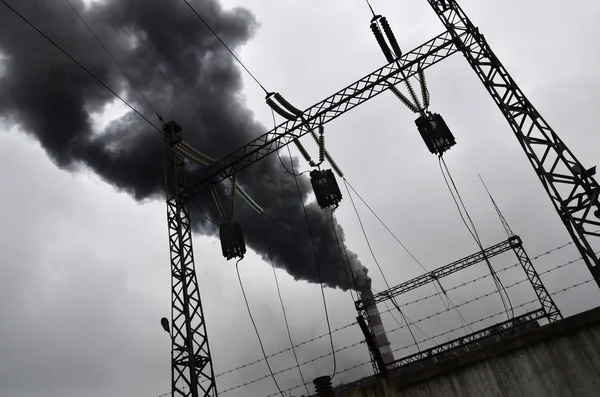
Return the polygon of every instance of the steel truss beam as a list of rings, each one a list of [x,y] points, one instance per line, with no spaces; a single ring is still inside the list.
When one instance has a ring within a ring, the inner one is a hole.
[[[510,250],[517,246],[521,246],[521,240],[518,236],[514,236],[505,241],[478,252],[422,275],[414,278],[389,289],[378,293],[367,299],[360,299],[355,302],[356,309],[359,313],[364,312],[366,317],[366,309],[371,306],[393,298],[429,283],[436,282],[440,279],[484,261],[485,260],[501,254]]]
[[[171,121],[164,128],[166,139],[165,151],[166,157],[167,214],[171,264],[172,294],[171,332],[172,344],[172,396],[191,397],[217,396],[216,386],[203,312],[196,275],[192,245],[191,222],[190,214],[184,204],[186,187],[185,172],[183,172],[183,158],[172,148],[181,140],[180,127]]]
[[[381,68],[332,95],[304,111],[302,118],[282,123],[277,127],[190,177],[188,197],[193,197],[206,189],[212,184],[219,182],[240,171],[257,161],[273,153],[289,144],[294,140],[307,134],[312,130],[333,120],[350,110],[383,92],[389,89],[389,85],[395,85],[416,74],[419,69],[425,69],[435,64],[457,52],[450,35],[447,31],[435,37],[424,44],[405,54],[396,61]]]
[[[484,345],[496,342],[509,335],[513,335],[511,331],[521,332],[538,325],[536,321],[547,316],[543,309],[539,309],[506,321],[439,345],[429,349],[407,356],[388,364],[386,369],[390,370],[394,369],[394,376],[397,376],[402,367],[408,367],[407,370],[414,368],[411,364],[422,362],[424,365],[434,363],[438,363],[457,354],[473,350],[478,348]]]
[[[485,87],[505,117],[522,147],[561,219],[566,227],[596,282],[600,287],[600,260],[591,245],[600,243],[600,234],[596,231],[600,226],[600,222],[596,217],[600,215],[600,187],[594,177],[595,171],[584,167],[529,101],[501,63],[483,36],[468,18],[455,0],[427,0],[430,4]]]
[[[522,244],[512,246],[512,248],[532,287],[537,297],[541,304],[547,318],[549,322],[554,322],[563,318],[561,313],[551,296],[544,285],[540,277],[532,263]],[[520,239],[517,235],[516,238]]]

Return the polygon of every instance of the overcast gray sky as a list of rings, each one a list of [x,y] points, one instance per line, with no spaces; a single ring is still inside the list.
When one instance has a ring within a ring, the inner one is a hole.
[[[159,319],[170,314],[170,278],[164,202],[160,200],[135,201],[129,194],[117,191],[90,171],[67,172],[56,167],[32,136],[5,118],[0,125],[0,170],[4,188],[0,200],[1,233],[0,296],[0,395],[12,396],[157,396],[170,390],[170,340],[160,327]],[[462,224],[442,178],[436,158],[427,151],[414,126],[414,116],[387,92],[326,126],[327,146],[351,183],[428,270],[475,252],[476,247]],[[598,45],[600,5],[593,1],[523,0],[487,1],[464,0],[460,3],[529,98],[585,166],[597,165],[600,136],[596,130],[600,83],[597,71],[600,58]],[[486,246],[506,238],[477,176],[481,173],[515,232],[522,237],[531,258],[569,241],[568,235],[507,124],[462,56],[456,55],[427,71],[432,110],[443,115],[458,143],[445,157]],[[298,1],[226,0],[225,7],[242,5],[253,13],[259,25],[254,36],[238,54],[267,89],[280,92],[299,108],[306,108],[384,64],[384,59],[368,27],[369,15],[363,0]],[[194,243],[198,276],[216,373],[220,373],[262,357],[235,276],[234,263],[223,260],[217,238],[197,236]],[[269,263],[250,253],[239,266],[267,353],[273,353],[289,346]],[[282,270],[277,270],[294,340],[300,342],[326,332],[319,286],[295,281]],[[444,29],[426,1],[372,0],[374,8],[388,18],[403,49],[410,50]],[[358,205],[375,253],[390,284],[396,284],[423,272],[411,257],[392,239],[362,205]],[[370,254],[349,199],[346,194],[336,214],[345,231],[348,245],[369,269],[375,290],[386,288]],[[555,297],[565,315],[595,307],[600,294],[591,283]],[[258,122],[270,129],[273,122],[262,91],[244,74],[244,88],[239,94]],[[328,289],[326,293],[333,329],[353,322],[356,315],[348,292]],[[590,278],[581,261],[543,276],[549,291],[556,291]],[[218,390],[225,390],[268,374],[263,362],[218,378]],[[461,310],[468,322],[495,313],[503,308],[496,295]],[[535,261],[540,272],[577,258],[572,245]],[[364,344],[339,352],[337,367],[342,370],[369,360]],[[277,391],[270,377],[224,396],[264,396]],[[460,325],[456,315],[419,323],[423,331],[431,336]],[[301,362],[329,352],[328,340],[324,338],[297,349]],[[407,307],[408,318],[415,320],[444,308],[438,299]],[[485,282],[449,294],[456,305],[491,290]],[[331,372],[331,356],[302,366],[306,380]],[[333,334],[337,349],[361,340],[357,326]],[[353,380],[369,374],[369,364],[340,374],[335,383]],[[300,384],[299,373],[293,369],[277,376],[284,389]],[[522,284],[510,291],[515,306],[532,299]],[[278,371],[295,364],[289,351],[274,358],[273,367]],[[483,268],[448,279],[446,288],[485,273]],[[390,335],[394,349],[411,342],[406,330]],[[510,271],[501,276],[507,285],[524,277],[522,273]],[[82,53],[103,55],[92,37]],[[515,262],[510,254],[493,261],[499,268]],[[121,105],[114,105],[100,120],[122,114]],[[15,19],[4,6],[0,6],[0,22]],[[11,81],[0,60],[0,81]],[[429,294],[429,290],[400,299],[404,302]],[[36,40],[28,50],[35,52],[47,44]],[[388,330],[398,326],[389,315],[384,316]],[[226,153],[207,153],[216,157]]]

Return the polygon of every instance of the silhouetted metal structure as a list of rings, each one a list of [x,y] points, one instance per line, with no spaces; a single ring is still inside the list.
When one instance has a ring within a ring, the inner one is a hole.
[[[196,276],[192,245],[191,220],[186,204],[188,197],[186,195],[187,179],[184,169],[184,158],[174,148],[181,140],[181,127],[172,121],[164,125],[165,145],[167,205],[167,219],[171,262],[172,290],[171,336],[172,340],[172,396],[217,396],[214,374],[199,290]]]
[[[401,295],[430,283],[439,283],[442,278],[466,269],[486,260],[512,250],[517,257],[540,303],[541,308],[524,316],[535,314],[534,321],[544,317],[551,323],[563,318],[560,311],[543,284],[537,272],[531,263],[522,245],[522,241],[519,236],[513,234],[506,241],[502,242],[424,274],[368,297],[362,297],[354,303],[360,317],[367,319],[369,315],[368,311],[370,307],[395,298]],[[373,366],[381,372],[381,365],[375,358],[382,353],[372,349],[368,344],[371,354]],[[472,335],[474,339],[486,336],[486,332],[478,331]],[[391,363],[385,363],[386,370],[390,370],[396,367]],[[368,331],[372,338],[375,332],[372,327],[368,326]],[[502,324],[502,328],[507,324],[513,324],[510,321]],[[521,316],[510,320],[512,321],[524,317]],[[514,324],[521,324],[517,320]],[[439,345],[432,350],[438,349]],[[500,326],[496,325],[490,328]]]
[[[599,227],[600,205],[599,201],[600,187],[594,178],[595,168],[585,168],[541,116],[525,96],[493,52],[484,37],[454,0],[427,0],[447,30],[411,51],[402,54],[399,50],[388,64],[305,110],[296,112],[279,126],[202,170],[184,178],[181,167],[183,158],[206,166],[206,159],[198,159],[197,154],[184,150],[174,150],[181,133],[171,131],[167,139],[167,181],[171,180],[167,199],[173,285],[173,393],[181,396],[216,395],[216,390],[205,325],[200,302],[191,250],[190,219],[185,206],[189,199],[213,185],[236,174],[240,171],[361,104],[457,52],[462,53],[504,115],[596,282],[600,287],[600,261],[592,246],[592,241],[598,241],[600,234],[594,230]],[[176,386],[178,381],[190,386],[187,390]]]

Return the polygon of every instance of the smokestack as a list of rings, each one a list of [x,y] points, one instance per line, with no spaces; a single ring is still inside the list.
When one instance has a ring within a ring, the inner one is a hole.
[[[391,349],[391,345],[388,339],[377,305],[373,304],[367,308],[368,323],[373,330],[375,341],[385,364],[388,364],[396,360]],[[369,289],[365,289],[360,292],[361,299],[368,299],[373,297],[373,292]]]

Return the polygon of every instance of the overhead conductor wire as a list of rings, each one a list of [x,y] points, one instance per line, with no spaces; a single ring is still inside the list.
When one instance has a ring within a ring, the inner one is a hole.
[[[372,257],[377,266],[388,289],[391,288],[376,257],[372,248],[365,229],[361,218],[355,203],[349,189],[347,184],[345,182],[346,189],[350,198],[353,207],[356,214],[364,237]],[[399,305],[392,299],[392,300],[398,309],[404,320],[408,326],[408,329],[413,339],[418,350],[421,351],[417,341],[411,328],[408,324],[408,322],[403,312],[399,309]]]
[[[315,255],[314,255],[321,291],[322,298],[328,330],[331,347],[333,354],[333,372],[330,379],[334,379],[337,369],[337,365],[335,351],[327,306],[321,272],[318,255],[317,255],[315,242],[307,211],[305,206],[297,176],[294,176],[295,182],[304,214],[312,244]],[[295,173],[293,162],[293,160],[291,164],[292,169],[292,173]],[[287,145],[290,158],[292,158],[291,151]]]
[[[440,168],[446,184],[456,205],[462,220],[471,235],[482,252],[485,252],[480,238],[473,221],[463,201],[459,191],[447,166],[442,156],[439,156],[439,160]],[[503,284],[497,275],[487,256],[484,256],[485,261],[492,275],[498,294],[500,297],[508,318],[514,318],[514,309],[510,298]],[[500,289],[502,289],[510,307],[511,314],[508,313],[509,309]],[[463,209],[471,226],[470,228],[462,213]],[[449,178],[456,193],[456,198],[448,180]]]
[[[10,10],[31,27],[39,34],[76,64],[85,72],[110,92],[118,99],[155,129],[162,135],[164,135],[163,131],[155,125],[140,112],[119,95],[98,77],[88,69],[46,34],[38,28],[24,16],[4,0],[0,0],[0,2],[6,6]]]
[[[375,217],[379,222],[390,234],[395,240],[409,255],[425,272],[429,273],[428,269],[425,267],[401,241],[393,232],[383,221],[367,202],[363,198],[350,183],[345,177],[344,179],[346,184],[356,195],[367,208]],[[441,295],[443,293],[446,297],[451,306],[455,309],[462,322],[467,325],[466,321],[451,299],[441,285],[440,281],[438,279],[437,282],[442,290],[440,291],[435,282],[433,285],[436,290],[437,294],[444,305],[448,308]]]
[[[220,37],[216,32],[207,22],[196,10],[189,2],[188,0],[183,0],[189,8],[196,16],[217,39],[227,50],[242,67],[248,74],[260,87],[267,95],[269,93],[266,89],[244,64],[234,53],[229,47]]]
[[[301,379],[303,384],[306,384],[300,365],[298,357],[296,351],[295,346],[293,342],[289,325],[285,308],[283,301],[279,283],[272,256],[270,243],[269,240],[264,221],[264,216],[261,216],[261,220],[265,241],[267,243],[269,259],[271,264],[272,269],[276,285],[278,295],[284,319],[289,340],[296,363]],[[305,385],[306,389],[307,395],[310,395],[310,392]]]
[[[283,393],[275,377],[268,360],[259,332],[252,314],[250,308],[243,284],[240,274],[239,269],[239,264],[243,257],[238,259],[236,263],[236,271],[239,282],[245,303],[247,310],[259,342],[260,347],[263,354],[264,359],[273,380],[282,397],[284,397]]]
[[[68,5],[82,22],[111,59],[124,75],[130,83],[144,100],[149,107],[155,114],[159,120],[164,123],[164,121],[162,117],[156,109],[135,83],[129,75],[111,53],[91,27],[85,20],[82,16],[72,4],[69,0],[65,0]]]

